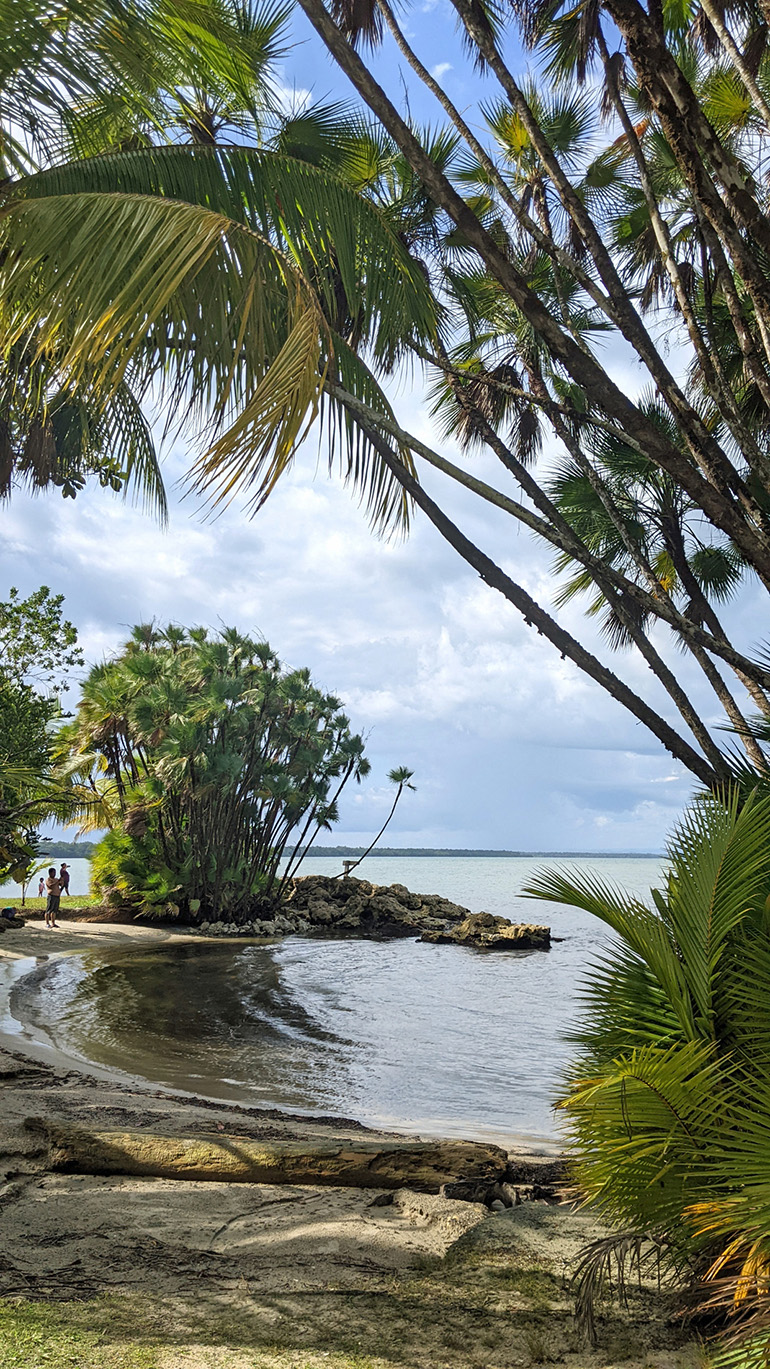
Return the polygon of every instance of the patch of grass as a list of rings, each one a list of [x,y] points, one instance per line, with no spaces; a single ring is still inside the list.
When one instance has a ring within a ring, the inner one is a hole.
[[[475,1258],[422,1271],[406,1270],[367,1288],[334,1287],[266,1291],[240,1280],[235,1287],[200,1278],[181,1293],[111,1293],[81,1301],[0,1301],[0,1369],[507,1369],[555,1362],[586,1348],[576,1341],[571,1305],[555,1274],[507,1266],[500,1256],[480,1261]],[[599,1363],[626,1364],[630,1349],[637,1367],[656,1349],[679,1350],[682,1333],[640,1316],[629,1326],[627,1313],[610,1307],[602,1321]]]
[[[427,1254],[419,1254],[414,1257],[411,1268],[415,1271],[425,1273],[431,1273],[436,1271],[444,1265],[445,1261],[441,1255]]]
[[[0,1301],[0,1369],[384,1369],[383,1363],[358,1350],[348,1353],[283,1346],[267,1332],[264,1347],[249,1347],[254,1330],[247,1317],[212,1318],[208,1325],[214,1336],[197,1339],[204,1327],[173,1316],[131,1296],[107,1296],[83,1302],[55,1302]]]
[[[83,1304],[14,1302],[0,1302],[0,1369],[161,1369],[156,1353],[151,1347],[132,1345],[123,1341],[119,1331],[108,1340],[103,1318],[96,1316],[92,1326],[82,1314]]]
[[[550,1362],[554,1357],[551,1352],[549,1338],[543,1329],[538,1326],[531,1326],[525,1330],[523,1338],[526,1349],[533,1363],[538,1364]]]
[[[489,1265],[488,1275],[499,1287],[519,1294],[536,1305],[549,1305],[554,1299],[565,1298],[565,1293],[555,1276],[543,1271],[513,1267],[509,1265]]]
[[[63,898],[60,910],[64,917],[70,908],[77,909],[82,907],[98,905],[102,902],[101,898],[93,894],[85,895],[70,895]],[[24,912],[41,912],[45,910],[46,904],[46,898],[31,897],[28,895],[23,906]],[[22,909],[22,898],[0,894],[0,907],[11,907]]]

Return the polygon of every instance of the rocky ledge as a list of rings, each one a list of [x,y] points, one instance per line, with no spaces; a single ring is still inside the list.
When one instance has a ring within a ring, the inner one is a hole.
[[[478,914],[470,914],[454,928],[443,930],[426,929],[419,939],[424,942],[469,946],[487,950],[526,950],[549,949],[551,942],[550,928],[542,925],[528,924],[514,924],[508,919],[483,912]]]
[[[201,922],[199,930],[208,935],[280,936],[295,933],[337,938],[346,936],[369,939],[412,937],[427,942],[473,945],[486,949],[546,949],[550,943],[550,930],[545,927],[517,927],[508,920],[485,914],[471,914],[469,909],[434,894],[423,895],[412,893],[402,884],[379,886],[363,879],[313,875],[295,879],[278,909],[246,923]],[[482,919],[478,931],[473,930]]]

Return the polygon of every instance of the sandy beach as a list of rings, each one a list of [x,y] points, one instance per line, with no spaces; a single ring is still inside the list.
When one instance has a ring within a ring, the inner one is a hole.
[[[579,1369],[617,1365],[683,1369],[696,1361],[665,1296],[648,1287],[634,1293],[626,1309],[609,1304],[603,1309],[598,1347],[585,1346],[574,1325],[569,1277],[581,1247],[604,1232],[593,1216],[555,1198],[552,1161],[521,1156],[520,1203],[503,1211],[436,1193],[318,1184],[226,1183],[114,1173],[65,1172],[55,1166],[42,1124],[92,1132],[294,1146],[322,1150],[332,1142],[350,1148],[363,1141],[403,1145],[404,1138],[368,1130],[352,1119],[298,1117],[275,1110],[227,1106],[67,1067],[48,1046],[6,1039],[0,1057],[3,1105],[0,1126],[1,1272],[7,1310],[45,1322],[50,1336],[99,1333],[101,1347],[82,1360],[86,1366],[145,1365],[174,1369],[227,1365],[229,1369],[358,1369],[391,1366],[503,1369],[555,1360]],[[109,945],[183,940],[184,935],[159,928],[66,922],[57,932],[35,922],[3,936],[0,963]],[[136,1347],[151,1347],[152,1357],[132,1359]],[[20,1351],[19,1366],[36,1363]]]
[[[47,928],[42,919],[28,919],[23,927],[5,932],[0,943],[0,960],[56,954],[73,951],[82,951],[111,945],[172,943],[201,938],[162,927],[155,927],[134,923],[126,925],[106,922],[63,920],[55,928]]]

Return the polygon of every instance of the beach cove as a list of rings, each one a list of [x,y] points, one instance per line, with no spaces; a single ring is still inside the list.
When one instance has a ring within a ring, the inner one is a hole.
[[[69,1065],[106,1068],[145,1078],[152,1084],[237,1102],[304,1112],[352,1115],[368,1125],[428,1134],[464,1136],[530,1149],[557,1150],[560,1146],[552,1104],[571,1049],[565,1036],[577,1010],[578,988],[592,958],[600,955],[608,937],[600,922],[573,909],[543,905],[521,897],[519,890],[546,861],[542,858],[384,858],[368,858],[360,873],[379,886],[404,886],[518,922],[549,922],[555,938],[548,952],[492,953],[416,942],[415,936],[375,941],[318,933],[262,940],[192,935],[133,922],[129,928],[63,922],[57,932],[29,932],[28,954],[72,950],[65,960],[17,968],[13,1002],[19,1016],[5,1024],[12,1037],[21,1032],[65,1052]],[[594,872],[645,897],[661,866],[655,859],[581,858],[546,862]],[[308,860],[307,874],[328,876],[340,867],[333,859]],[[87,861],[74,865],[74,895],[87,891]],[[0,942],[9,952],[26,933],[12,932]]]
[[[329,1183],[233,1183],[151,1175],[83,1173],[57,1168],[51,1141],[58,1127],[69,1133],[204,1138],[215,1146],[285,1146],[315,1152],[366,1145],[418,1145],[416,1127],[367,1128],[356,1117],[311,1115],[267,1106],[256,1107],[168,1089],[105,1063],[77,1063],[40,1027],[22,1023],[4,1012],[2,1165],[7,1248],[15,1252],[6,1287],[39,1307],[46,1338],[98,1334],[114,1347],[114,1364],[196,1369],[200,1366],[359,1369],[396,1364],[497,1367],[558,1361],[581,1369],[622,1364],[690,1369],[695,1351],[678,1328],[667,1324],[667,1303],[651,1288],[642,1288],[626,1309],[606,1305],[598,1347],[589,1348],[575,1328],[569,1275],[585,1242],[603,1233],[595,1219],[565,1201],[564,1177],[554,1165],[555,1144],[509,1149],[490,1142],[490,1153],[505,1155],[508,1208],[492,1197],[489,1181],[459,1198],[404,1187],[376,1189]],[[0,950],[7,1001],[29,976],[44,984],[54,966],[114,967],[124,958],[244,954],[249,948],[159,927],[64,921],[54,933],[32,918],[23,929],[5,933]],[[319,955],[342,948],[467,959],[472,953],[449,947],[323,941],[312,943]],[[269,951],[295,954],[291,937]],[[528,971],[538,962],[534,954],[516,957]],[[473,1138],[490,1130],[477,1123],[464,1133]]]

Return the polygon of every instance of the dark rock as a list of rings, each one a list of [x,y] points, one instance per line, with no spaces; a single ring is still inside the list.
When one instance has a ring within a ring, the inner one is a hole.
[[[497,1182],[487,1191],[486,1204],[492,1209],[496,1203],[505,1208],[515,1205],[507,1190],[510,1186]]]
[[[534,1156],[525,1158],[517,1157],[509,1161],[505,1182],[518,1186],[523,1185],[537,1185],[554,1188],[565,1184],[569,1181],[568,1165],[563,1158],[551,1159],[547,1157]]]
[[[317,935],[356,935],[368,938],[417,936],[426,929],[439,931],[470,916],[468,910],[438,895],[417,895],[398,883],[388,886],[377,886],[368,881],[350,876],[339,878],[314,875],[294,879],[281,911],[296,926],[301,921],[308,923]],[[280,918],[276,915],[275,920],[280,931]]]
[[[419,911],[421,907],[421,900],[420,896],[411,892],[402,884],[396,883],[388,887],[390,895],[396,899],[405,907],[413,911]]]
[[[388,1206],[393,1204],[394,1200],[394,1192],[385,1192],[378,1195],[365,1205],[370,1208]]]
[[[436,944],[453,944],[475,947],[486,950],[525,950],[548,949],[550,945],[550,927],[531,924],[514,924],[508,919],[482,912],[478,914],[470,914],[454,928],[439,931],[426,929],[419,940]]]
[[[462,1179],[443,1184],[440,1189],[440,1194],[447,1198],[460,1201],[485,1204],[489,1187],[489,1183],[481,1183],[477,1180]]]

